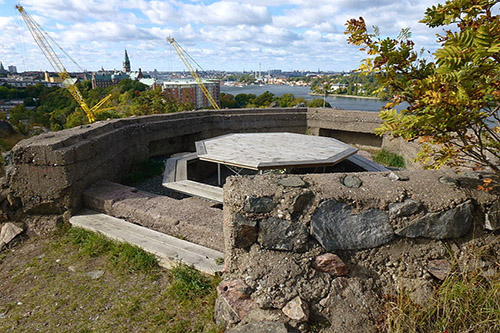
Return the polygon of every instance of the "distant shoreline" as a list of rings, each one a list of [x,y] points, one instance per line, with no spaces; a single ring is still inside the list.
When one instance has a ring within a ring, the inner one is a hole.
[[[353,98],[366,99],[377,100],[381,100],[381,99],[377,97],[361,96],[354,95],[336,94],[328,94],[325,96],[330,97],[338,97]],[[310,92],[309,95],[316,96],[324,96],[324,94],[314,93],[315,92]]]

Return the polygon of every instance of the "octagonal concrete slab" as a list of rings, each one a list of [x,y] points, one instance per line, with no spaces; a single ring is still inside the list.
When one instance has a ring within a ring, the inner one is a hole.
[[[255,170],[276,169],[295,167],[325,166],[334,165],[356,153],[358,149],[332,138],[307,135],[292,133],[280,132],[278,133],[246,133],[230,134],[196,142],[196,148],[199,159],[207,161]]]

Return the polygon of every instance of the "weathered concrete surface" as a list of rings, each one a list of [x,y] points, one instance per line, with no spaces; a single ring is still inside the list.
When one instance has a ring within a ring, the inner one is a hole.
[[[133,163],[158,155],[168,155],[181,151],[194,151],[194,141],[234,132],[263,132],[284,131],[298,133],[306,133],[306,109],[293,109],[247,109],[214,111],[201,111],[108,120],[57,132],[50,132],[19,142],[12,150],[12,162],[8,176],[11,195],[22,200],[22,208],[25,213],[34,214],[60,214],[67,210],[74,210],[81,206],[81,194],[85,188],[99,180],[118,180],[126,174]]]
[[[198,204],[196,200],[178,200],[141,191],[134,188],[107,181],[101,181],[88,188],[83,194],[84,203],[86,207],[120,218],[169,235],[182,238],[194,243],[223,252],[224,246],[222,227],[222,211],[202,204]]]
[[[326,129],[347,131],[352,132],[368,133],[372,134],[375,128],[380,126],[381,122],[377,112],[369,112],[348,110],[318,109],[312,108],[308,110],[307,119],[308,127],[312,130],[320,128]]]
[[[275,317],[277,311],[285,315],[286,323],[301,332],[308,332],[313,327],[328,325],[319,332],[342,332],[354,329],[369,332],[376,330],[383,311],[384,295],[394,296],[401,290],[406,290],[410,298],[419,305],[427,303],[438,283],[431,273],[437,274],[444,267],[431,264],[459,257],[463,260],[478,246],[484,246],[492,253],[498,253],[500,242],[497,236],[484,230],[484,218],[487,213],[495,214],[497,195],[476,190],[481,179],[460,174],[437,171],[398,171],[401,180],[391,181],[390,172],[356,173],[361,183],[360,187],[348,187],[344,185],[345,174],[322,174],[294,175],[294,181],[299,187],[288,186],[287,175],[267,175],[229,178],[224,188],[225,271],[222,278],[229,281],[240,279],[250,288],[251,296],[262,315],[239,325],[269,317],[279,321],[284,319]],[[495,274],[495,259],[480,264],[482,274]],[[294,226],[306,227],[309,237],[300,237]],[[397,235],[393,232],[409,226],[413,233]],[[444,176],[457,180],[458,186],[451,181],[445,184],[440,181]],[[292,246],[297,240],[306,241],[300,249]],[[437,240],[432,238],[452,238],[452,240]],[[310,313],[306,316],[305,303]]]

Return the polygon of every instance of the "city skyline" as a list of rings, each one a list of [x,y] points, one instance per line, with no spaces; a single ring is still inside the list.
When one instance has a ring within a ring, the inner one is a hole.
[[[435,46],[435,33],[441,33],[443,29],[430,29],[418,22],[423,16],[426,8],[439,2],[426,0],[391,1],[387,0],[360,0],[355,2],[346,0],[319,0],[314,2],[303,0],[275,0],[272,5],[267,5],[265,0],[231,1],[206,1],[188,0],[149,1],[141,0],[77,1],[27,0],[21,2],[29,14],[86,70],[93,71],[100,69],[122,69],[124,49],[127,49],[133,70],[181,71],[185,68],[165,38],[172,35],[205,70],[240,71],[266,71],[270,69],[317,71],[348,71],[358,67],[365,54],[356,47],[348,45],[344,33],[346,20],[363,15],[369,26],[377,24],[383,36],[396,36],[402,28],[410,28],[417,46],[432,51]],[[6,66],[17,66],[18,71],[37,70],[53,70],[35,43],[15,7],[16,1],[0,0],[0,43],[4,46],[0,50],[0,61]],[[68,71],[79,71],[71,61],[61,57]]]

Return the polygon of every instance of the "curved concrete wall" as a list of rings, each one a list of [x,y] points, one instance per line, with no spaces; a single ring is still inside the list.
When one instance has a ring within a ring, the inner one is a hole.
[[[133,163],[153,156],[166,155],[181,151],[195,151],[194,141],[233,132],[271,132],[282,131],[305,133],[307,125],[305,108],[295,109],[246,109],[215,111],[198,111],[110,120],[61,131],[47,133],[19,142],[12,151],[12,159],[8,174],[11,196],[20,198],[24,212],[31,214],[59,214],[79,207],[83,189],[100,179],[117,180],[126,174]]]

